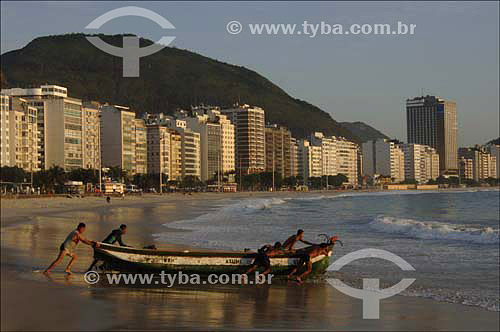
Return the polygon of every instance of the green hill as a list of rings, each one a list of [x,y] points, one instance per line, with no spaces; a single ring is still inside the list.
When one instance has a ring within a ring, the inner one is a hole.
[[[384,139],[390,138],[378,130],[367,124],[362,122],[341,122],[340,124],[351,132],[357,137],[358,137],[361,142],[365,142],[380,139],[380,138]]]
[[[326,134],[344,136],[358,142],[357,137],[337,122],[327,113],[315,106],[290,96],[280,88],[258,73],[243,67],[225,63],[185,50],[167,47],[152,55],[140,59],[140,78],[122,78],[122,58],[112,56],[96,48],[87,41],[84,34],[68,34],[37,38],[21,49],[5,53],[1,57],[2,83],[3,87],[21,87],[34,86],[47,83],[67,86],[71,96],[88,100],[94,100],[130,106],[139,114],[145,112],[158,113],[162,112],[171,113],[178,108],[185,108],[202,103],[210,105],[230,106],[237,102],[260,106],[266,110],[266,122],[281,124],[291,129],[293,134],[298,138],[307,136],[313,131],[321,131]],[[122,47],[122,35],[98,35],[107,43]],[[151,44],[149,40],[141,39],[141,47]]]

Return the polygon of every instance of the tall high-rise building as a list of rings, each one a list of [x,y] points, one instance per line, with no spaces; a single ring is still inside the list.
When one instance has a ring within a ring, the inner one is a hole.
[[[291,132],[286,128],[276,125],[272,125],[265,128],[266,170],[268,172],[273,172],[280,174],[282,178],[286,178],[292,176],[292,165],[291,154],[292,150],[291,143]]]
[[[113,105],[103,105],[101,112],[101,133],[102,165],[105,167],[119,167],[133,175],[136,168],[135,162],[136,158],[135,143],[136,134],[135,129],[135,113],[128,107]]]
[[[497,175],[497,162],[496,157],[489,153],[486,147],[477,145],[475,147],[467,148],[460,148],[458,152],[460,160],[460,171],[461,177],[477,181],[483,180],[489,178],[495,178]]]
[[[83,162],[82,103],[80,99],[67,97],[67,88],[55,85],[43,85],[38,88],[15,88],[2,90],[2,93],[11,96],[23,97],[29,104],[37,109],[37,120],[39,160],[38,162],[40,169],[47,169],[54,165],[62,167],[66,170],[84,167]]]
[[[97,169],[101,166],[100,157],[100,104],[96,102],[84,102],[82,106],[83,121],[83,152],[84,150],[83,159],[83,167],[89,169]]]
[[[299,157],[299,147],[297,141],[294,137],[291,137],[290,158],[290,162],[291,176],[295,176],[296,177],[300,174],[299,167],[300,160]]]
[[[449,101],[433,96],[410,98],[406,102],[407,126],[407,131],[408,143],[427,145],[436,149],[439,155],[440,167],[441,174],[458,175],[457,138],[457,120],[456,103],[453,101]]]
[[[265,112],[262,108],[249,106],[245,104],[229,109],[220,110],[222,114],[226,115],[235,127],[236,168],[243,174],[249,174],[262,172],[266,169],[265,158]]]
[[[148,173],[147,172],[147,138],[146,125],[144,119],[134,119],[134,125],[135,139],[134,137],[135,145],[135,166],[132,173],[144,174]]]
[[[375,141],[370,141],[363,143],[362,148],[363,154],[362,158],[364,175],[370,176],[379,175],[386,177],[390,177],[394,182],[400,182],[405,179],[404,160],[404,153],[400,146],[400,142],[386,139],[379,139]]]
[[[10,166],[10,155],[9,126],[10,128],[9,96],[2,94],[0,96],[0,166]]]
[[[9,105],[9,154],[10,166],[16,166],[27,171],[38,171],[38,142],[37,119],[37,109],[33,107],[24,99],[17,97],[11,97]]]
[[[419,183],[425,183],[430,180],[434,180],[439,177],[439,155],[435,149],[425,145],[413,144],[401,144],[400,147],[404,151],[405,179],[410,180],[414,180]]]

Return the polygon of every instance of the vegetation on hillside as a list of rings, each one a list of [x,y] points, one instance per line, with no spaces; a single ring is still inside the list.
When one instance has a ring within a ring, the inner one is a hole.
[[[145,112],[158,113],[163,112],[172,113],[179,108],[185,109],[198,104],[230,106],[237,102],[260,106],[266,110],[266,122],[279,124],[290,128],[295,137],[304,137],[315,131],[321,131],[328,135],[338,135],[357,141],[357,137],[333,119],[329,114],[315,106],[290,96],[284,91],[264,77],[253,71],[244,67],[225,63],[185,50],[167,47],[152,55],[140,59],[140,78],[122,77],[122,58],[110,55],[98,49],[87,41],[84,34],[67,34],[37,38],[21,49],[8,52],[1,56],[2,87],[30,87],[48,83],[66,86],[71,96],[88,100],[94,100],[129,106],[139,114]],[[109,44],[121,47],[123,35],[97,35]],[[141,47],[151,44],[149,40],[141,39]]]

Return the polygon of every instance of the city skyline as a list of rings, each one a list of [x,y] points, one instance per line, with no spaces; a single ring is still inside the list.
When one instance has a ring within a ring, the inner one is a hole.
[[[369,5],[326,3],[310,8],[302,3],[281,3],[263,4],[260,9],[246,7],[245,4],[225,4],[223,9],[217,3],[202,4],[184,3],[164,4],[145,2],[137,3],[131,2],[126,5],[138,5],[164,14],[176,27],[174,46],[188,49],[207,56],[255,70],[278,85],[294,97],[306,100],[324,109],[337,121],[362,121],[392,137],[405,140],[405,100],[414,96],[432,94],[457,103],[459,147],[483,143],[498,136],[498,57],[498,22],[495,11],[499,4],[491,3],[474,4],[466,3],[401,4],[392,3],[374,8]],[[120,6],[112,3],[95,3],[91,6],[84,2],[32,3],[28,6],[18,3],[2,2],[2,53],[22,47],[37,36],[70,32],[90,32],[83,29],[91,20],[108,10]],[[302,21],[301,16],[313,21],[376,23],[387,21],[389,17],[417,25],[417,34],[413,36],[385,37],[367,36],[348,38],[344,37],[296,38],[289,36],[251,36],[247,33],[232,37],[225,31],[226,23],[232,18],[244,22],[283,22],[298,23]],[[143,19],[125,18],[106,24],[100,32],[111,33],[131,32],[155,40],[163,32]],[[449,23],[443,27],[442,21],[437,25],[431,21],[446,11],[446,17],[439,18]],[[31,31],[25,20],[41,26],[38,32]],[[280,11],[283,5],[291,5],[286,19]],[[67,13],[77,8],[80,16],[68,18]],[[204,14],[202,31],[194,18],[199,17]],[[477,17],[481,17],[481,24],[477,24]]]

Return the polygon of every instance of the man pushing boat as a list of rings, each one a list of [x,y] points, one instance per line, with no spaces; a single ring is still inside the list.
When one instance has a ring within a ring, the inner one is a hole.
[[[282,246],[280,242],[276,242],[273,247],[269,244],[264,246],[259,249],[257,254],[252,264],[249,269],[244,273],[247,274],[251,273],[260,267],[264,268],[262,275],[268,274],[271,270],[270,257],[280,254],[284,252]]]
[[[323,255],[328,256],[332,246],[338,241],[342,245],[342,243],[337,236],[332,236],[324,243],[317,244],[313,244],[309,247],[302,249],[297,266],[292,270],[288,276],[290,280],[294,274],[298,272],[299,269],[305,266],[306,270],[295,278],[296,282],[303,283],[302,278],[311,273],[312,269],[312,262],[313,258]]]
[[[118,242],[120,246],[128,247],[122,240],[122,235],[125,235],[127,232],[127,225],[123,224],[119,226],[119,228],[112,231],[102,242],[108,244],[114,244]],[[94,259],[87,271],[87,272],[92,270],[99,260],[94,255]]]
[[[44,273],[50,273],[51,270],[62,261],[65,256],[67,255],[71,257],[71,259],[65,270],[66,273],[71,274],[71,268],[75,261],[77,257],[74,252],[75,249],[79,242],[82,242],[90,246],[99,247],[99,243],[85,239],[82,235],[86,229],[86,225],[83,223],[79,223],[76,229],[70,232],[63,243],[60,246],[59,251],[59,255],[45,271]]]
[[[284,242],[282,246],[283,250],[293,250],[293,248],[298,241],[308,245],[312,245],[314,244],[303,239],[304,237],[304,231],[301,229],[299,229],[296,234],[295,234],[291,236]]]

